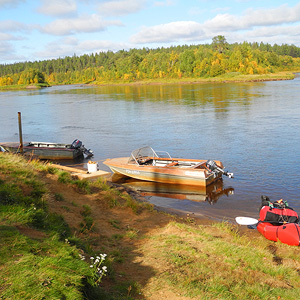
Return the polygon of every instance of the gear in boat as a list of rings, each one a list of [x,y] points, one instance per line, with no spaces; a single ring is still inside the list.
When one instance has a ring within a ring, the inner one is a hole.
[[[195,160],[179,159],[173,159],[168,152],[164,151],[154,151],[151,147],[147,146],[133,151],[130,158],[128,163],[135,163],[139,165],[150,165],[164,167],[171,167],[175,166],[180,167],[187,167],[196,169],[197,168],[201,168],[206,169],[215,174],[216,178],[220,173],[231,178],[233,177],[233,173],[227,172],[214,161],[213,160],[199,161]]]
[[[300,246],[300,234],[299,217],[297,213],[289,206],[287,202],[282,199],[272,202],[270,201],[269,197],[263,195],[261,198],[262,202],[260,212],[260,218],[257,226],[257,230],[268,239],[272,241],[280,241],[286,244]]]

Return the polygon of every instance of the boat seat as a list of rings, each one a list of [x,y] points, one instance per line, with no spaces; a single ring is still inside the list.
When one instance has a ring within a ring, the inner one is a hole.
[[[205,169],[206,163],[207,162],[201,162],[193,166],[193,168],[197,168],[204,167]]]
[[[153,160],[153,158],[151,157],[147,158],[144,158],[146,159],[142,158],[138,159],[138,163],[141,165],[150,164],[152,164]]]
[[[167,164],[166,167],[169,167],[178,165],[178,164],[177,160],[176,163],[174,160],[174,162]]]

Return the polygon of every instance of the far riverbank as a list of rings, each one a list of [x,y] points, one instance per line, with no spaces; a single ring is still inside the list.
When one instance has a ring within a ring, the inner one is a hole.
[[[293,71],[288,71],[275,73],[263,74],[244,75],[237,72],[233,72],[222,75],[221,76],[204,78],[203,77],[193,78],[166,78],[150,79],[136,80],[134,81],[130,80],[108,81],[97,81],[66,83],[60,84],[54,83],[38,84],[22,85],[0,86],[0,90],[15,90],[32,89],[36,89],[58,85],[69,85],[82,84],[91,86],[124,85],[151,85],[186,84],[216,83],[224,83],[247,82],[258,82],[271,81],[292,80],[296,77],[296,73],[300,72],[300,70]]]
[[[256,82],[271,81],[292,80],[296,77],[296,73],[300,72],[300,71],[293,71],[274,73],[266,74],[262,74],[244,75],[237,72],[228,73],[220,76],[215,77],[203,78],[168,78],[150,79],[131,81],[117,81],[113,82],[109,81],[91,82],[85,84],[96,86],[111,85],[155,85],[178,84],[190,84],[213,83],[223,83],[246,82]]]

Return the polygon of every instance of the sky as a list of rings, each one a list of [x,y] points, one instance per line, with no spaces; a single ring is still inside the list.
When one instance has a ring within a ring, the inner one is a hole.
[[[0,64],[7,64],[26,61],[38,61],[110,51],[127,50],[134,48],[150,48],[167,47],[181,45],[194,45],[211,43],[214,36],[223,35],[228,43],[261,42],[280,45],[285,44],[300,46],[300,1],[292,0],[162,0],[0,0]]]

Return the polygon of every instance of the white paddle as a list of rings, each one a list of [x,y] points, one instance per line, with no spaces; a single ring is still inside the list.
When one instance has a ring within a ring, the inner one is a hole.
[[[238,224],[241,225],[254,225],[258,223],[258,220],[254,218],[246,217],[236,217],[235,219]]]

